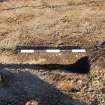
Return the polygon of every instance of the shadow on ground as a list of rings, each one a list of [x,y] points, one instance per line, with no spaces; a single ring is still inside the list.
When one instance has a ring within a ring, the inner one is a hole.
[[[12,71],[11,70],[12,69],[5,68],[1,68],[0,71],[1,78],[0,87],[0,105],[26,105],[23,103],[25,103],[30,100],[34,100],[38,101],[39,105],[87,105],[86,103],[79,101],[81,100],[74,99],[71,97],[63,93],[57,89],[52,85],[36,76],[37,75],[33,75],[31,72],[27,71],[23,71],[13,72],[14,71],[16,71],[16,69]]]
[[[76,62],[73,64],[0,64],[1,69],[2,68],[7,68],[5,67],[9,68],[13,69],[11,68],[15,69],[19,68],[24,69],[42,69],[51,71],[52,70],[63,70],[68,72],[79,73],[88,73],[90,70],[90,62],[88,58],[88,56],[86,56],[80,59]]]

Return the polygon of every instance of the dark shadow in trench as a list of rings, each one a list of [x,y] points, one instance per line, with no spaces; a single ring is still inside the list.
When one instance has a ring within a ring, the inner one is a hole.
[[[22,70],[24,71],[13,72],[17,69],[14,68],[14,70],[6,68],[0,68],[0,73],[2,81],[0,83],[0,105],[25,105],[26,102],[30,100],[34,100],[38,101],[39,105],[87,105],[87,104],[77,99],[73,99],[72,97],[65,94],[59,90],[54,86],[50,84],[44,80],[43,80],[36,75],[34,73],[34,76],[31,72]]]
[[[75,73],[88,73],[90,70],[90,64],[89,60],[87,56],[86,56],[82,58],[77,61],[73,64],[0,64],[1,69],[2,68],[6,67],[4,68],[8,67],[6,68],[16,68],[27,69],[25,68],[32,69],[37,69],[52,70],[62,70]]]
[[[88,56],[86,56],[82,58],[77,61],[73,64],[0,64],[1,69],[2,68],[7,68],[5,67],[9,68],[13,68],[18,69],[16,68],[27,69],[42,69],[51,71],[52,70],[63,70],[68,72],[77,73],[88,73],[90,70],[90,62],[88,58]]]

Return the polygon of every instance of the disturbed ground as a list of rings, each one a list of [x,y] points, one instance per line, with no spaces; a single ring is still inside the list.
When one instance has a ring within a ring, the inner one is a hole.
[[[0,105],[105,105],[105,1],[103,0],[0,0]],[[15,50],[18,46],[34,46],[36,45],[47,45],[51,46],[70,45],[78,45],[82,47],[87,49],[87,53],[83,54],[78,53],[78,54],[73,53],[61,54],[63,53],[55,54],[24,54],[16,53]]]

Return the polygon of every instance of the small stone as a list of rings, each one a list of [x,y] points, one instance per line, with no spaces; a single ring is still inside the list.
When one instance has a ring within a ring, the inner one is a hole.
[[[98,80],[94,80],[96,81],[93,81],[93,86],[97,88],[100,86],[100,82]]]
[[[26,102],[26,104],[24,105],[39,105],[37,101],[33,100]]]
[[[77,83],[80,84],[82,83],[82,80],[78,80]]]

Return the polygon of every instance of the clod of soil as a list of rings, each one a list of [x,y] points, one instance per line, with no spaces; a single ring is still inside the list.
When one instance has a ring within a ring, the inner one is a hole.
[[[0,74],[0,82],[4,85],[2,86],[7,86],[9,81],[9,75],[4,74]]]

